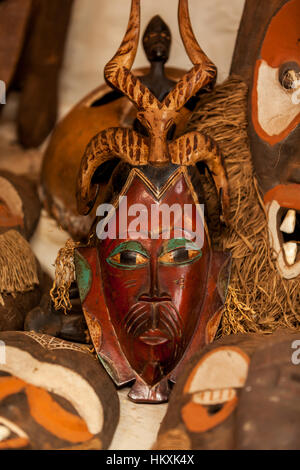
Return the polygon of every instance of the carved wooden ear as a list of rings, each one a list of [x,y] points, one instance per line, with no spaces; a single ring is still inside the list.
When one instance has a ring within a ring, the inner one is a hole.
[[[130,129],[111,128],[103,131],[92,138],[87,147],[84,155],[82,159],[77,181],[77,194],[76,192],[78,212],[83,215],[87,215],[94,206],[99,190],[99,184],[93,183],[92,179],[98,167],[107,161],[117,158],[124,160],[133,165],[143,165],[147,163],[149,150],[145,138],[134,131]]]
[[[216,79],[217,71],[215,66],[206,55],[199,45],[194,35],[191,24],[190,19],[187,0],[179,0],[178,17],[180,31],[183,42],[187,53],[194,66],[191,71],[184,75],[171,92],[167,96],[162,103],[168,108],[173,108],[178,111],[184,106],[186,102],[202,88],[209,85],[214,85]]]
[[[221,202],[224,221],[228,224],[229,218],[229,195],[227,175],[224,167],[222,154],[216,142],[205,134],[195,131],[181,136],[169,145],[169,150],[172,163],[185,166],[195,165],[199,162],[205,162],[214,180],[215,185]]]

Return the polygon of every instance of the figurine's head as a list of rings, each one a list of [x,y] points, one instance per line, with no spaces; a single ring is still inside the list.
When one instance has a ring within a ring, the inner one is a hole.
[[[96,214],[102,218],[95,227],[93,248],[78,249],[76,263],[77,276],[84,309],[97,352],[116,382],[120,384],[136,379],[136,383],[129,396],[136,401],[162,401],[168,398],[167,378],[175,379],[183,360],[187,360],[193,350],[212,340],[218,325],[223,301],[220,272],[228,257],[213,251],[201,204],[206,202],[201,180],[204,166],[208,168],[215,183],[220,202],[220,211],[226,220],[228,210],[228,198],[227,181],[220,151],[213,140],[197,132],[188,133],[169,141],[167,132],[180,121],[180,112],[185,103],[200,89],[215,79],[215,69],[196,42],[191,40],[191,29],[186,1],[180,0],[179,5],[181,33],[188,52],[195,66],[161,102],[130,72],[138,41],[139,23],[139,1],[133,0],[128,31],[118,52],[105,68],[105,75],[108,82],[125,93],[138,108],[138,118],[147,130],[147,137],[129,129],[112,128],[102,132],[92,139],[82,160],[78,183],[78,209],[83,214],[87,214],[94,205],[101,183],[108,182]]]
[[[157,15],[152,18],[147,27],[143,36],[143,44],[147,59],[151,62],[155,61],[159,61],[164,63],[168,61],[169,56],[171,40],[171,34],[169,28],[159,15]]]

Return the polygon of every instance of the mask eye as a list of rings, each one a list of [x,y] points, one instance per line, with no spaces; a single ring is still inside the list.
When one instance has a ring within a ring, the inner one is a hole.
[[[166,265],[184,265],[190,263],[199,259],[202,255],[201,250],[197,248],[194,244],[187,240],[181,239],[179,240],[173,240],[168,243],[165,250],[162,253],[159,258],[159,262]],[[176,249],[170,249],[173,245],[178,245],[178,247],[173,247]]]
[[[299,87],[300,77],[300,67],[295,63],[291,63],[289,64],[285,64],[280,68],[279,73],[279,81],[281,85],[285,90],[289,91],[293,91]]]
[[[133,269],[143,267],[148,264],[149,257],[143,247],[138,242],[126,242],[115,248],[106,261],[111,265],[123,269]]]
[[[119,253],[114,256],[110,258],[111,264],[114,264],[122,266],[134,267],[143,265],[147,264],[148,260],[145,256],[139,253],[132,251],[126,251]]]
[[[164,264],[185,264],[190,262],[199,257],[199,251],[197,250],[189,250],[185,248],[179,248],[170,252],[160,256],[160,262]]]

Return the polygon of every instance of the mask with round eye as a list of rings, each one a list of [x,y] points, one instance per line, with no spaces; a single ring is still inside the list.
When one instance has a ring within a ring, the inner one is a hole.
[[[300,13],[300,0],[270,0],[263,5],[259,0],[248,0],[246,3],[231,71],[242,76],[250,87],[248,108],[250,145],[253,163],[256,175],[266,208],[272,250],[277,259],[277,268],[280,275],[287,280],[297,278],[300,274],[300,133],[300,46],[299,35]],[[251,32],[245,32],[251,24]]]

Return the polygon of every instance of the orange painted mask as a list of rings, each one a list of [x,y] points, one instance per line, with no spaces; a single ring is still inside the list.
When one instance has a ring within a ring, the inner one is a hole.
[[[292,279],[300,276],[300,128],[300,44],[299,35],[300,13],[300,0],[271,0],[266,6],[259,2],[246,2],[244,13],[236,48],[235,59],[240,54],[233,71],[240,74],[250,85],[248,111],[250,144],[253,163],[258,182],[268,214],[270,241],[274,252],[277,256],[277,268],[283,278]],[[254,20],[254,16],[256,24],[249,36],[245,31]],[[249,51],[243,52],[242,47],[246,40],[250,42]]]

